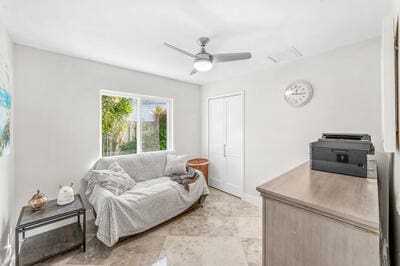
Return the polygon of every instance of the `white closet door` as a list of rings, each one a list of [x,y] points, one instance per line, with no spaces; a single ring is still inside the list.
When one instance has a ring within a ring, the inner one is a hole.
[[[209,174],[210,184],[213,184],[215,187],[220,188],[223,186],[223,180],[226,175],[226,161],[224,155],[224,147],[226,136],[226,101],[222,98],[218,98],[209,101],[209,164]]]
[[[243,140],[244,134],[243,130],[244,120],[243,102],[242,95],[228,97],[226,100],[226,145],[225,149],[226,165],[226,175],[224,189],[228,192],[237,196],[241,197],[243,192]]]
[[[211,99],[209,101],[209,172],[209,185],[237,196],[241,197],[243,192],[244,164],[243,158],[244,150],[244,111],[243,94]]]

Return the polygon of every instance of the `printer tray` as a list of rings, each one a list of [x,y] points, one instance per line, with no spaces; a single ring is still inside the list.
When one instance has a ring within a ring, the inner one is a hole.
[[[342,174],[355,176],[367,178],[367,166],[361,167],[357,165],[353,164],[348,164],[339,162],[320,160],[311,159],[311,169],[316,170],[318,170],[328,172],[332,172]]]

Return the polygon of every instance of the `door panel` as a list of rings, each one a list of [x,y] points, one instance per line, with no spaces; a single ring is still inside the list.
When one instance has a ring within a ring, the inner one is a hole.
[[[243,192],[244,168],[244,162],[243,158],[244,150],[244,110],[243,95],[235,95],[233,96],[217,98],[209,100],[209,163],[210,176],[209,174],[210,185],[217,188],[237,196],[241,197]]]
[[[232,96],[226,99],[227,103],[226,111],[226,156],[229,157],[233,156],[234,157],[242,157],[243,153],[243,105],[242,96]]]
[[[225,180],[225,184],[227,191],[237,196],[241,197],[243,192],[243,136],[244,138],[243,129],[244,124],[243,95],[237,95],[226,98],[226,151],[226,170],[227,174]]]
[[[243,188],[243,169],[242,164],[243,162],[241,158],[237,157],[227,157],[226,164],[227,165],[226,170],[226,176],[222,191],[223,190],[229,193],[239,197],[242,197],[243,191],[242,186]]]
[[[223,179],[226,174],[226,162],[224,156],[224,150],[223,152],[226,136],[226,104],[224,99],[215,99],[210,101],[209,102],[209,159],[210,175],[209,173],[210,184],[215,183],[216,186],[221,186],[223,183]]]

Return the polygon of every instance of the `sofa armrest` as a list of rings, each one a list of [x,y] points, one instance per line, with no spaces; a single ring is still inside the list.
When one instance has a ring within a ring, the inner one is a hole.
[[[101,215],[101,211],[107,199],[114,198],[116,197],[112,192],[97,184],[94,187],[92,192],[88,195],[88,199],[94,210],[97,215]]]

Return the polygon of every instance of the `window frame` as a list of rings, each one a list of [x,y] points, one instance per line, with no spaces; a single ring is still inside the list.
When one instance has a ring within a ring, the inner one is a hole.
[[[102,107],[102,95],[109,96],[131,98],[136,100],[136,114],[138,122],[136,128],[136,141],[137,145],[136,149],[136,153],[131,153],[134,154],[147,153],[142,151],[142,134],[141,127],[142,129],[141,112],[141,102],[144,100],[149,100],[162,101],[166,103],[167,119],[167,149],[158,151],[146,151],[149,152],[154,152],[173,151],[173,141],[174,137],[173,132],[173,98],[145,95],[126,92],[115,91],[109,90],[100,90],[99,118],[99,126],[100,132],[99,136],[100,150],[100,158],[106,157],[123,156],[123,155],[103,156],[102,145]],[[131,155],[130,153],[126,155]]]

